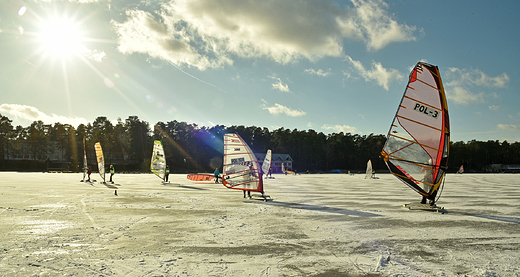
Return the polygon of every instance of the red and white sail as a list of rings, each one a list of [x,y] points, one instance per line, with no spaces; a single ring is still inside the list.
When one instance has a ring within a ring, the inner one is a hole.
[[[409,81],[387,136],[387,140],[382,151],[382,155],[391,173],[411,188],[428,199],[433,203],[446,171],[448,156],[450,132],[448,110],[446,98],[438,67],[419,61],[412,71],[409,77]]]
[[[263,185],[262,174],[258,163],[253,153],[249,147],[238,134],[224,134],[224,147],[223,170],[223,183],[227,188],[258,192],[264,193],[263,190]]]

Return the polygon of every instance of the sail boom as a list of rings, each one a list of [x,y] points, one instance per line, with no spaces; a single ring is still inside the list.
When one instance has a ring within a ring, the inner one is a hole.
[[[425,145],[412,140],[401,137],[391,134],[388,135],[396,138],[401,139],[405,141],[410,142],[412,144],[420,145],[420,146],[428,148],[432,150],[439,151],[440,151],[439,149],[431,147],[432,146]]]

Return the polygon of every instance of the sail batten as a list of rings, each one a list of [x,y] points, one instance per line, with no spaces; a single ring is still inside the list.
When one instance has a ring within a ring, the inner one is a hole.
[[[387,136],[387,140],[381,153],[391,173],[421,195],[430,200],[434,204],[437,193],[445,175],[449,149],[449,135],[450,135],[448,110],[446,98],[438,67],[419,61],[410,74],[408,82]]]

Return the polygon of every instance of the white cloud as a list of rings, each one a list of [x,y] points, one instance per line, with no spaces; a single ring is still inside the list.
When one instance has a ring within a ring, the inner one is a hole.
[[[276,82],[272,84],[272,88],[283,92],[290,92],[288,85],[281,81],[281,79],[275,76],[270,76],[270,78],[276,81]]]
[[[447,98],[455,102],[456,103],[465,105],[473,103],[484,102],[484,92],[477,92],[481,87],[504,88],[510,80],[507,74],[503,73],[495,77],[491,77],[479,70],[469,69],[449,68],[444,77],[445,83],[445,89]],[[497,98],[497,93],[492,93],[491,97]]]
[[[323,71],[325,70],[320,69],[316,70],[312,68],[308,68],[310,69],[305,69],[304,72],[309,74],[312,75],[317,75],[322,77],[326,77],[330,75],[331,74],[330,70],[330,68],[328,72]]]
[[[404,78],[403,74],[401,74],[398,70],[394,69],[387,69],[382,66],[381,63],[373,61],[371,69],[367,70],[360,61],[353,60],[350,56],[346,55],[345,59],[350,62],[359,74],[368,82],[375,81],[378,85],[382,87],[388,91],[390,82],[396,80],[400,80]]]
[[[294,117],[298,117],[306,115],[306,112],[299,110],[295,110],[279,104],[277,103],[275,103],[275,105],[271,107],[265,107],[262,109],[267,110],[268,110],[270,114],[278,115],[279,114],[284,114],[288,116]]]
[[[489,109],[493,111],[497,111],[501,109],[501,107],[496,105],[491,105],[490,104]]]
[[[86,47],[82,45],[80,48],[80,52],[86,57],[97,62],[101,62],[106,56],[105,52],[94,49],[94,50],[89,49]]]
[[[358,132],[357,128],[346,125],[333,125],[325,124],[321,127],[326,130],[330,130],[335,132],[352,133],[358,133]]]
[[[476,103],[483,102],[484,100],[484,94],[482,93],[473,93],[467,90],[463,87],[456,86],[448,89],[446,89],[446,97],[454,102],[458,104],[466,105],[472,103]]]
[[[329,56],[340,57],[344,53],[343,40],[355,40],[364,42],[369,50],[380,50],[390,43],[414,40],[413,32],[416,28],[397,23],[388,12],[388,5],[381,0],[352,0],[352,6],[344,8],[331,1],[298,1],[208,0],[177,0],[164,3],[161,9],[152,12],[135,9],[127,11],[127,20],[123,22],[111,21],[118,36],[119,51],[125,54],[142,53],[154,58],[167,60],[176,65],[185,65],[197,67],[201,70],[208,68],[218,68],[233,64],[234,58],[267,58],[283,64],[303,58],[313,61]]]
[[[64,124],[70,124],[73,126],[77,126],[82,123],[87,125],[88,121],[84,118],[76,117],[70,117],[62,116],[54,114],[49,115],[45,113],[40,111],[35,107],[25,105],[13,104],[2,104],[0,107],[0,112],[8,114],[16,119],[26,120],[32,123],[32,122],[40,120],[46,124],[53,124],[57,122]]]
[[[400,24],[393,20],[389,13],[387,11],[388,5],[381,0],[351,0],[354,5],[355,16],[349,19],[344,23],[348,29],[362,36],[369,50],[379,50],[391,43],[396,42],[401,42],[412,41],[416,39],[413,34],[416,30],[417,27]]]
[[[519,125],[505,124],[498,124],[497,127],[498,129],[503,130],[516,131],[520,130],[520,126]]]

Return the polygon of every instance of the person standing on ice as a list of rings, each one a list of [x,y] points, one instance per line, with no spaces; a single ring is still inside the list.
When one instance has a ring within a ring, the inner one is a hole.
[[[168,179],[170,171],[169,167],[167,164],[165,171],[164,182],[168,182]]]
[[[90,177],[90,176],[92,172],[91,168],[89,165],[87,173],[88,177],[88,182],[91,182]]]
[[[218,183],[218,181],[220,173],[217,167],[214,172],[215,179],[215,183]]]
[[[110,165],[110,179],[109,181],[113,183],[112,178],[115,173],[115,169],[114,169],[113,165]]]

